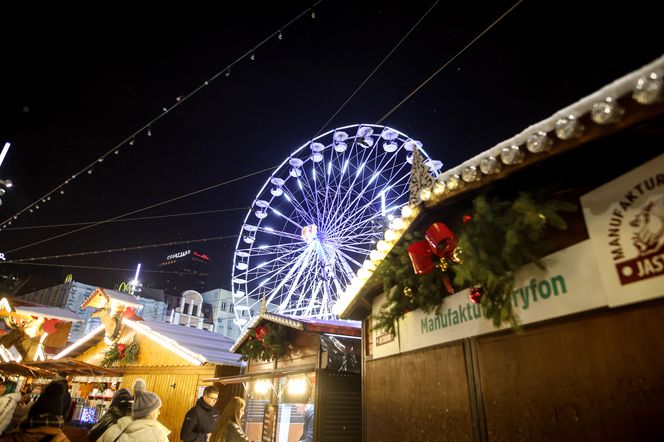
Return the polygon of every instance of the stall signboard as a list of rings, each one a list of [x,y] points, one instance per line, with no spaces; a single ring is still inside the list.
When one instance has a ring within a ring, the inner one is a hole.
[[[617,306],[652,299],[664,295],[664,154],[588,193],[581,198],[583,212],[593,248],[594,254],[600,269],[601,280],[605,288],[610,306]]]
[[[514,289],[512,295],[512,302],[521,324],[528,324],[606,306],[607,300],[599,279],[599,272],[594,257],[590,241],[586,240],[543,258],[544,270],[533,264],[528,264],[516,272]],[[407,313],[398,325],[398,335],[394,341],[388,342],[388,338],[383,331],[373,330],[373,358],[378,358],[474,336],[490,333],[497,330],[491,321],[483,317],[481,306],[470,301],[468,289],[445,298],[440,314],[433,312],[428,314],[420,310]],[[379,296],[374,302],[373,306],[375,314],[385,300]]]

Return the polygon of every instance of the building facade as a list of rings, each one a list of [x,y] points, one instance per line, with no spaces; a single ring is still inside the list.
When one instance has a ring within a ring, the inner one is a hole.
[[[202,293],[204,303],[209,304],[211,309],[211,315],[215,326],[213,331],[224,335],[234,340],[238,338],[243,327],[237,324],[234,308],[232,293],[228,290],[220,288]],[[245,311],[241,312],[247,321],[259,313],[257,310]],[[268,305],[268,310],[273,310],[277,305]]]
[[[187,290],[194,290],[200,293],[205,290],[207,282],[207,274],[209,270],[209,265],[211,261],[210,257],[201,251],[188,249],[186,250],[179,250],[169,254],[164,259],[158,266],[160,270],[170,273],[162,273],[163,277],[157,286],[163,288],[166,294],[179,297]]]

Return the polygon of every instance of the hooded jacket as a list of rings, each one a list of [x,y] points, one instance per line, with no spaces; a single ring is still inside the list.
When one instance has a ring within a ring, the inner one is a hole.
[[[168,442],[168,435],[172,432],[158,421],[150,419],[141,419],[133,420],[130,416],[125,416],[118,420],[116,424],[108,428],[98,440],[100,442]]]
[[[22,396],[19,392],[13,392],[4,395],[0,397],[0,435],[4,432],[10,424],[18,403],[21,400]]]
[[[219,418],[219,410],[207,404],[202,397],[197,400],[196,405],[189,410],[186,415],[180,433],[180,438],[186,442],[207,442],[207,434],[213,432]]]

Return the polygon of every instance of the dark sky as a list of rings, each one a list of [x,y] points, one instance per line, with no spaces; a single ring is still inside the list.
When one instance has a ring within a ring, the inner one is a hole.
[[[0,141],[10,140],[13,146],[0,170],[0,178],[13,180],[15,187],[2,197],[1,218],[5,220],[57,186],[175,103],[176,96],[186,95],[308,7],[312,2],[247,2],[221,7],[163,7],[143,11],[123,6],[102,10],[35,7],[3,14]],[[74,179],[35,212],[21,215],[10,228],[103,220],[276,165],[318,132],[320,128],[434,2],[359,2],[324,0],[316,9],[316,18],[303,17],[256,51],[256,61],[247,59],[152,125],[150,138],[141,132],[132,147],[126,144],[93,170]],[[423,142],[429,154],[451,168],[662,54],[661,17],[651,12],[655,2],[631,2],[617,7],[604,2],[525,1],[383,122]],[[349,124],[374,123],[516,2],[502,0],[489,2],[440,2],[326,129]],[[16,251],[11,250],[79,227],[0,231],[0,247],[9,260],[239,234],[246,210],[210,214],[108,224]],[[192,247],[212,256],[210,287],[228,286],[235,238],[204,244],[42,261],[53,264],[131,269],[139,262],[153,271],[165,254]],[[270,173],[266,173],[134,215],[147,216],[248,207]],[[64,269],[81,282],[109,286],[131,276],[132,272],[74,269]],[[23,266],[24,273],[53,273],[51,267]]]

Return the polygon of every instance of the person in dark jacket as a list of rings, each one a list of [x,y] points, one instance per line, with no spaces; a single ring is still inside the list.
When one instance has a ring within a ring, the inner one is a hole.
[[[94,442],[111,426],[115,424],[122,417],[131,415],[133,401],[133,397],[128,389],[122,388],[117,391],[114,395],[108,410],[96,424],[92,427],[88,433],[89,440]]]
[[[71,407],[71,396],[68,390],[67,372],[59,372],[57,379],[51,382],[56,382],[61,384],[64,388],[62,410],[61,414],[64,420],[67,421],[69,416],[69,412]]]
[[[214,407],[218,399],[219,391],[213,386],[209,386],[204,389],[202,397],[198,399],[195,406],[190,409],[185,416],[180,435],[180,438],[185,442],[207,442],[216,425],[219,418],[219,410]]]

